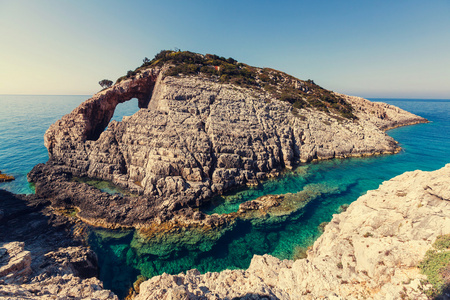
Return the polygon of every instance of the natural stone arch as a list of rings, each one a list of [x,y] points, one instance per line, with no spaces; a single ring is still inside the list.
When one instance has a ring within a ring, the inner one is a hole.
[[[159,68],[155,68],[139,73],[134,77],[123,81],[95,95],[91,98],[85,101],[69,114],[50,126],[44,137],[44,143],[48,150],[50,159],[56,158],[63,153],[62,149],[68,144],[81,146],[86,140],[97,140],[108,125],[118,104],[137,98],[139,108],[147,108],[152,96],[155,85],[161,73]]]
[[[132,99],[138,98],[138,108],[147,108],[151,99],[157,76],[148,75],[150,76],[144,76],[140,78],[139,77],[128,80],[123,84],[121,84],[115,88],[110,92],[105,94],[105,97],[100,97],[94,101],[86,101],[88,109],[86,112],[89,115],[88,120],[91,125],[90,129],[86,133],[86,140],[97,140],[101,133],[105,130],[114,114],[116,106],[121,103],[123,103]]]

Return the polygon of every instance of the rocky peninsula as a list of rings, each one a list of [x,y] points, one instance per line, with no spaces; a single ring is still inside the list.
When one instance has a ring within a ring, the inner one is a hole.
[[[78,208],[78,216],[87,223],[108,228],[131,227],[149,229],[178,218],[208,226],[223,226],[230,218],[219,216],[210,216],[191,210],[201,206],[213,196],[242,185],[257,185],[261,180],[278,175],[281,170],[292,167],[299,163],[325,159],[395,153],[401,149],[392,138],[385,134],[386,129],[428,121],[391,105],[338,94],[325,90],[310,80],[304,81],[272,69],[253,67],[213,55],[202,55],[189,52],[162,51],[155,58],[119,80],[115,85],[98,93],[51,126],[44,137],[50,160],[44,165],[37,165],[29,174],[29,180],[35,183],[37,195],[50,199],[55,207]],[[136,196],[109,196],[71,179],[75,176],[96,178],[109,181],[130,191]],[[120,122],[109,122],[117,105],[133,98],[138,98],[140,111]]]

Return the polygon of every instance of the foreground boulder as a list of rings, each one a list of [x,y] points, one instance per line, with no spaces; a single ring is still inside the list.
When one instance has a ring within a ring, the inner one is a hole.
[[[450,164],[439,170],[431,172],[416,171],[403,174],[383,183],[377,190],[370,191],[349,206],[345,212],[334,216],[322,235],[308,252],[307,258],[294,261],[282,261],[269,255],[260,256],[255,255],[248,270],[226,270],[219,273],[207,273],[202,275],[195,269],[176,275],[165,274],[151,278],[140,285],[140,291],[136,299],[307,299],[428,299],[425,292],[432,287],[422,281],[427,278],[420,273],[418,266],[437,237],[450,233]]]

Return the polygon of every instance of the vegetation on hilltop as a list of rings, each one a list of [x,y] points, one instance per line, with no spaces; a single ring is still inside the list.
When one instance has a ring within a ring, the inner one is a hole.
[[[106,79],[102,79],[104,80],[99,81],[99,85],[104,89],[110,87],[111,85],[112,87],[113,81]]]
[[[319,110],[337,113],[346,118],[351,119],[356,119],[356,117],[352,112],[352,107],[342,98],[316,84],[311,80],[304,81],[274,69],[253,67],[239,62],[232,58],[218,57],[220,56],[209,54],[203,55],[187,51],[182,51],[162,50],[151,60],[144,58],[142,65],[133,71],[128,71],[127,75],[118,79],[116,83],[133,76],[145,69],[156,66],[171,65],[164,75],[166,76],[197,75],[201,74],[204,76],[217,78],[221,83],[230,83],[244,87],[263,90],[275,98],[292,104],[293,110],[308,107],[313,107]]]

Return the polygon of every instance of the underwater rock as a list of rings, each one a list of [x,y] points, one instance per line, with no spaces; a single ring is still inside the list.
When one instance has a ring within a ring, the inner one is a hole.
[[[301,217],[303,208],[312,201],[322,196],[336,194],[341,192],[338,187],[322,184],[308,184],[300,191],[296,193],[289,193],[281,195],[268,195],[262,196],[254,200],[249,201],[239,204],[239,210],[235,213],[226,214],[237,219],[250,221],[253,226],[260,227],[274,226]]]

